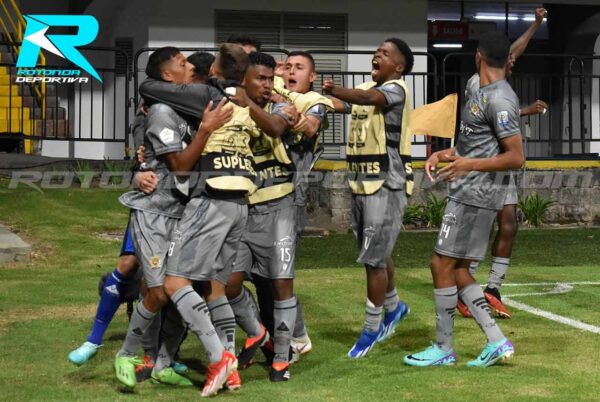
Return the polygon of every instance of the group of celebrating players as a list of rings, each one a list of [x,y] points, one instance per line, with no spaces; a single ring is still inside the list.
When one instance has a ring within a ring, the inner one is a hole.
[[[180,386],[193,385],[185,375],[188,366],[178,361],[179,348],[189,330],[199,338],[209,361],[201,396],[216,395],[221,388],[238,389],[242,383],[237,369],[249,366],[260,347],[270,365],[270,381],[289,381],[291,364],[313,348],[294,286],[296,246],[307,221],[307,177],[319,155],[318,136],[330,112],[351,113],[351,128],[347,146],[348,180],[352,193],[352,225],[359,251],[358,261],[366,267],[367,295],[364,330],[348,353],[350,359],[365,357],[377,343],[387,340],[411,310],[397,295],[391,254],[401,228],[403,214],[412,189],[410,94],[403,77],[411,72],[415,60],[409,46],[399,38],[387,38],[373,54],[371,80],[354,89],[337,86],[331,78],[323,80],[323,95],[312,90],[317,76],[313,57],[304,51],[291,52],[280,66],[271,55],[260,52],[260,42],[248,36],[232,37],[215,54],[195,53],[187,58],[175,47],[163,47],[151,53],[146,68],[147,79],[138,88],[143,101],[134,123],[134,141],[140,149],[134,190],[121,195],[120,202],[131,210],[118,267],[106,278],[92,331],[86,342],[69,354],[69,360],[80,366],[97,353],[107,328],[128,289],[142,280],[142,298],[131,315],[126,337],[114,363],[117,379],[132,389],[145,373],[152,382]],[[513,355],[515,349],[496,324],[492,310],[504,318],[511,316],[500,300],[499,289],[506,274],[516,227],[516,186],[509,172],[524,164],[519,115],[539,112],[539,106],[520,111],[518,99],[507,80],[512,66],[547,13],[538,8],[533,26],[512,45],[505,36],[492,31],[480,39],[476,56],[477,74],[469,80],[456,147],[432,153],[424,166],[429,180],[449,182],[448,203],[431,262],[436,310],[436,341],[426,350],[403,357],[406,364],[414,366],[455,365],[453,343],[454,309],[474,318],[488,339],[482,353],[467,365],[484,368]],[[493,222],[498,217],[500,232],[494,244],[492,271],[485,291],[474,281],[472,264],[484,259]],[[246,342],[237,356],[235,350],[236,325],[246,333]],[[258,304],[244,282],[255,285]],[[145,358],[137,357],[142,346]],[[437,171],[438,162],[448,164]]]

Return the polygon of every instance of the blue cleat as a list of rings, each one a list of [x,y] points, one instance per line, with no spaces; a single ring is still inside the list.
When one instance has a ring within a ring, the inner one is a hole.
[[[508,339],[505,338],[497,342],[488,343],[477,358],[467,363],[467,367],[488,367],[500,361],[505,361],[511,359],[514,353],[514,347]]]
[[[171,366],[171,367],[176,373],[181,375],[186,373],[189,369],[187,365],[181,362],[177,361],[175,361]]]
[[[447,351],[442,350],[437,344],[433,343],[430,347],[421,352],[410,355],[404,357],[405,364],[412,366],[417,366],[422,367],[438,365],[455,365],[457,358],[456,354],[453,350]]]
[[[406,304],[401,301],[399,302],[396,309],[392,311],[386,312],[383,319],[384,331],[378,342],[382,342],[386,340],[391,337],[394,333],[399,322],[407,316],[410,312],[410,308]]]
[[[78,348],[69,353],[68,358],[74,364],[79,366],[85,363],[97,353],[97,350],[103,345],[99,345],[86,341]]]
[[[356,343],[348,353],[348,358],[355,359],[365,357],[382,336],[384,331],[384,326],[382,322],[378,331],[374,332],[368,331],[367,329],[363,329],[362,333]]]

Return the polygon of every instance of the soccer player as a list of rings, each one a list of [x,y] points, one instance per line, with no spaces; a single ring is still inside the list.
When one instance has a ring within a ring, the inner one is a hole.
[[[144,142],[146,148],[145,163],[153,169],[159,179],[157,189],[148,196],[137,189],[120,196],[120,201],[132,210],[130,218],[132,239],[138,260],[143,272],[144,280],[148,289],[145,297],[137,306],[132,316],[123,346],[115,358],[115,367],[117,378],[128,387],[136,386],[135,367],[139,362],[136,355],[140,342],[140,338],[153,322],[156,315],[168,300],[163,289],[166,266],[165,262],[172,230],[184,209],[187,195],[181,190],[175,190],[173,184],[180,182],[171,172],[187,172],[195,165],[211,133],[231,118],[231,109],[223,109],[224,101],[215,110],[211,112],[212,103],[204,111],[203,122],[192,141],[193,119],[178,114],[166,105],[158,103],[152,105],[148,112]],[[151,78],[179,84],[191,83],[194,71],[193,67],[175,47],[164,47],[155,51],[150,57],[145,72]],[[192,385],[190,381],[176,373],[170,366],[161,367],[157,364],[152,373],[152,379],[158,382],[176,385]],[[218,337],[213,333],[212,339],[206,340],[219,343]],[[208,319],[208,331],[213,327]],[[184,147],[184,141],[188,141],[189,145]]]
[[[514,350],[512,343],[505,337],[493,317],[487,304],[482,290],[468,270],[470,261],[484,259],[493,222],[498,210],[502,209],[506,192],[505,181],[509,176],[508,170],[520,168],[524,162],[520,130],[518,98],[505,79],[511,44],[503,34],[491,32],[481,36],[476,55],[476,63],[480,81],[480,89],[474,97],[470,98],[462,109],[460,131],[455,148],[439,151],[431,155],[425,165],[426,174],[432,181],[438,162],[450,162],[438,172],[437,178],[450,182],[448,200],[442,225],[437,238],[431,265],[436,313],[436,342],[423,351],[403,357],[405,363],[414,366],[451,365],[456,364],[456,355],[453,349],[454,316],[458,294],[467,305],[487,338],[487,344],[477,358],[466,364],[471,367],[486,367],[494,364],[500,360],[512,357]]]
[[[250,335],[240,355],[241,364],[247,364],[258,347],[267,337],[266,328],[262,326],[253,312],[252,307],[242,286],[245,274],[251,272],[255,282],[264,283],[267,279],[271,282],[267,286],[273,290],[273,298],[262,305],[261,313],[268,309],[272,317],[264,317],[273,322],[274,354],[270,374],[271,381],[289,381],[289,350],[296,320],[297,301],[293,289],[296,237],[296,208],[294,204],[295,177],[293,159],[283,143],[294,140],[286,138],[291,135],[287,132],[285,138],[271,139],[264,134],[251,142],[256,164],[256,172],[260,180],[259,189],[249,196],[249,219],[227,288],[227,294],[239,324]],[[251,66],[246,73],[246,85],[258,76],[263,76],[263,89],[270,94],[274,86],[274,70],[276,65],[273,57],[263,53],[250,53]],[[287,103],[270,103],[270,96],[258,104],[267,109],[280,108]],[[305,123],[293,128],[301,131],[309,124]],[[318,125],[311,134],[314,135],[318,129]]]
[[[487,301],[496,316],[503,318],[510,318],[511,314],[501,300],[500,289],[505,279],[508,269],[514,241],[518,228],[516,208],[518,202],[517,189],[514,176],[511,176],[511,180],[502,209],[497,213],[498,230],[492,248],[492,266],[490,271],[487,285],[484,292]],[[523,54],[529,42],[547,15],[547,11],[543,8],[536,8],[535,13],[535,20],[526,32],[517,39],[511,46],[509,63],[507,63],[507,78],[510,78],[515,61]],[[549,106],[542,101],[538,100],[534,103],[520,109],[521,116],[543,113]],[[479,77],[476,73],[467,83],[466,92],[467,100],[475,96],[479,90]],[[472,317],[467,306],[459,299],[457,306],[460,313],[466,317]],[[474,275],[480,261],[473,261],[470,266],[471,274]]]
[[[399,299],[394,280],[394,268],[391,255],[401,228],[402,219],[412,187],[411,147],[409,127],[410,109],[410,94],[402,77],[411,72],[414,62],[412,51],[405,42],[397,38],[389,38],[380,45],[372,59],[372,81],[361,85],[356,89],[349,89],[337,86],[332,79],[325,79],[323,90],[339,100],[353,104],[351,131],[347,148],[349,182],[353,195],[353,228],[359,250],[358,262],[365,265],[367,280],[366,318],[364,328],[358,340],[347,354],[352,359],[365,357],[376,343],[390,337],[401,319],[409,313],[409,307]],[[349,110],[349,105],[338,105],[337,109]]]

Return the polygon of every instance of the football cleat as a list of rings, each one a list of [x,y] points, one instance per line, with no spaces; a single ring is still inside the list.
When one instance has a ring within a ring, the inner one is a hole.
[[[179,374],[185,374],[189,369],[187,365],[181,362],[177,361],[175,361],[171,366],[176,373]]]
[[[236,370],[231,373],[231,374],[227,379],[225,383],[225,386],[230,390],[237,390],[241,388],[242,384],[242,383],[241,379],[237,370]]]
[[[312,343],[307,333],[304,336],[296,338],[294,336],[291,341],[291,356],[289,360],[290,364],[292,364],[300,360],[301,355],[306,355],[312,351]]]
[[[176,386],[192,386],[193,384],[189,379],[179,374],[171,367],[168,367],[157,372],[153,369],[151,376],[151,382],[155,384],[162,384]]]
[[[466,318],[473,318],[472,314],[469,309],[467,305],[463,303],[461,299],[459,298],[457,301],[457,306],[456,306],[461,315]]]
[[[136,375],[135,370],[137,365],[143,364],[142,360],[135,356],[121,356],[117,354],[115,358],[114,366],[116,375],[118,380],[126,386],[130,388],[134,388],[137,383]]]
[[[79,366],[84,364],[96,354],[98,349],[102,346],[86,341],[81,346],[69,353],[68,358],[71,362]]]
[[[227,379],[237,368],[237,360],[235,356],[228,351],[224,351],[219,362],[210,363],[207,369],[205,377],[205,384],[201,392],[201,397],[208,397],[217,394]]]
[[[384,327],[384,330],[383,334],[379,340],[380,343],[390,338],[394,333],[399,322],[407,316],[410,312],[410,308],[406,304],[401,301],[399,301],[397,306],[395,310],[387,312],[384,315],[383,323]]]
[[[270,370],[270,382],[282,382],[289,381],[290,379],[289,365],[286,363],[273,363]]]
[[[136,377],[138,383],[150,379],[152,372],[154,368],[154,364],[148,355],[145,355],[143,359],[140,363],[136,365],[135,369],[135,373]]]
[[[486,287],[484,291],[484,295],[491,309],[497,317],[507,319],[511,317],[511,313],[505,306],[502,302],[498,289]]]
[[[364,328],[359,338],[355,344],[348,353],[348,357],[352,359],[361,358],[366,356],[381,337],[384,331],[384,326],[382,322],[378,331],[374,332],[369,331]]]
[[[500,361],[505,361],[511,359],[514,353],[514,348],[512,344],[508,339],[505,338],[499,341],[488,343],[476,359],[468,362],[466,366],[473,367],[488,367]]]
[[[442,350],[437,344],[433,343],[430,347],[421,352],[410,355],[404,357],[405,364],[412,366],[417,366],[422,367],[440,365],[455,365],[457,358],[456,354],[453,350],[447,351]]]
[[[265,328],[261,323],[261,333],[259,336],[247,338],[244,346],[238,355],[238,364],[240,368],[246,368],[250,366],[253,358],[259,348],[269,341],[269,335]]]

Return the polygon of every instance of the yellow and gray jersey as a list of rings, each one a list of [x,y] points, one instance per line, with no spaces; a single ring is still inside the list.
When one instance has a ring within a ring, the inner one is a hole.
[[[186,142],[190,141],[191,137],[195,132],[189,122],[178,114],[170,107],[164,104],[157,103],[150,107],[146,122],[146,129],[144,137],[145,155],[145,163],[147,168],[154,171],[158,178],[157,189],[152,193],[147,195],[138,190],[127,192],[120,197],[121,203],[132,209],[141,210],[167,216],[179,218],[183,211],[186,195],[177,190],[175,178],[170,169],[166,155],[174,152],[178,152],[184,149]]]
[[[456,144],[456,155],[469,158],[490,158],[502,152],[500,144],[501,139],[520,134],[519,99],[506,80],[500,80],[479,89],[465,104],[461,113],[461,121],[459,134]],[[449,198],[461,203],[478,207],[497,210],[502,208],[505,197],[506,187],[510,179],[510,172],[482,172],[474,171],[449,184]]]

